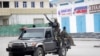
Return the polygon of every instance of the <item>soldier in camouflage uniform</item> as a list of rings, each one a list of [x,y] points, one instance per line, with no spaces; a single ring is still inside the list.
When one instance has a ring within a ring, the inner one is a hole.
[[[49,26],[53,28],[54,34],[56,38],[59,34],[60,30],[59,26],[60,28],[60,26],[56,18],[53,23],[49,18],[48,18],[46,14],[44,14],[44,15],[49,22]]]
[[[69,35],[66,31],[66,27],[63,27],[63,31],[61,33],[61,38],[64,42],[65,39],[65,41],[69,40],[71,46],[75,46],[74,42],[71,36],[69,36]]]
[[[54,36],[55,36],[55,40],[57,40],[57,45],[60,46],[60,40],[61,42],[60,35],[60,26],[57,20],[58,19],[54,19],[54,22],[53,22],[48,18],[46,14],[44,14],[44,15],[49,22],[49,26],[52,27]]]

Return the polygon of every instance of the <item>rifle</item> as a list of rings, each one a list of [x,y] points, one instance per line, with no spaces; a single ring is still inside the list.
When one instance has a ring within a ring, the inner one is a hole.
[[[44,15],[49,22],[52,23],[53,23],[47,16],[45,13]]]
[[[48,18],[46,14],[44,14],[44,15],[49,22],[49,24],[52,28],[54,23]]]

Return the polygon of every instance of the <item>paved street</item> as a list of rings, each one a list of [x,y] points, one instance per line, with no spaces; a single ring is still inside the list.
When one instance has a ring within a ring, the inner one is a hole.
[[[73,46],[72,49],[69,50],[67,54],[67,56],[100,56],[100,47],[94,47],[94,45],[100,45],[100,41],[95,39],[74,39],[76,46]],[[16,39],[18,38],[14,38],[8,37],[10,38],[4,38],[0,37],[0,56],[8,56],[8,52],[6,52],[6,48],[9,41]],[[45,55],[48,56],[56,56],[58,55],[47,54],[49,55]],[[91,41],[90,42],[90,40],[91,40]]]

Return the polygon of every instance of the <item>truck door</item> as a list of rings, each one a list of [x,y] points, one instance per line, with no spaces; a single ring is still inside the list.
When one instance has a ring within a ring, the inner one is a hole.
[[[46,52],[47,51],[54,50],[56,47],[57,46],[55,41],[53,39],[53,35],[52,37],[51,31],[46,31],[45,36],[44,44]]]

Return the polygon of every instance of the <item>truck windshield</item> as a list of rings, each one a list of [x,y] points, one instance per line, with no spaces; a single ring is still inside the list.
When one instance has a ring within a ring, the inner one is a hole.
[[[36,38],[43,38],[44,36],[44,30],[38,30],[34,29],[36,30],[26,30],[26,32],[22,34],[21,39],[25,39]]]

